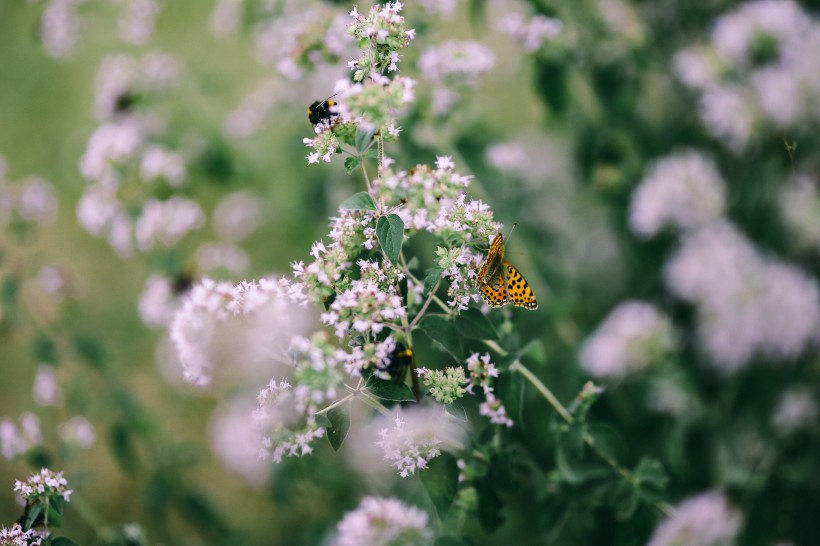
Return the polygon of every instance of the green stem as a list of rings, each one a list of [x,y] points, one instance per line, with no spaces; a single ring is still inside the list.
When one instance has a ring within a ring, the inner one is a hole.
[[[354,397],[354,393],[347,396],[320,410],[315,413],[318,414],[324,414],[346,403]]]
[[[569,424],[574,423],[574,418],[548,387],[541,382],[535,375],[518,360],[510,365],[509,369],[520,373],[537,389],[564,420]],[[636,489],[640,484],[632,472],[624,467],[620,466],[618,462],[600,448],[594,438],[587,431],[581,435],[585,443],[605,462],[618,474],[628,481]],[[672,514],[674,510],[669,504],[661,501],[657,501],[653,503],[657,509],[668,516]],[[503,356],[509,353],[492,341],[484,341],[489,346]]]

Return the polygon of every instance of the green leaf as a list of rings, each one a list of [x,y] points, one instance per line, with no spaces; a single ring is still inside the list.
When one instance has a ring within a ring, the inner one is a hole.
[[[350,174],[360,165],[361,161],[359,157],[348,156],[344,162],[344,166],[348,174]]]
[[[61,537],[56,537],[52,538],[49,542],[50,546],[79,546],[79,544],[68,538],[60,536]]]
[[[457,537],[449,536],[440,536],[434,541],[434,546],[469,546],[469,544]]]
[[[378,398],[384,400],[400,402],[405,401],[415,401],[415,397],[412,391],[406,384],[393,381],[389,381],[373,376],[368,380],[367,387],[369,392]]]
[[[547,356],[544,344],[540,339],[533,339],[522,348],[519,354],[523,357],[527,357],[539,364],[545,364]]]
[[[649,487],[659,490],[665,489],[668,482],[668,477],[663,466],[658,460],[650,458],[646,458],[641,460],[633,472],[634,476],[642,486]]]
[[[418,323],[419,328],[427,334],[438,348],[452,355],[455,360],[460,362],[464,360],[463,348],[461,340],[452,322],[442,315],[434,314],[426,314]]]
[[[74,347],[79,357],[95,369],[100,371],[105,368],[106,360],[104,349],[98,340],[91,335],[79,334],[74,338]]]
[[[496,388],[499,396],[510,418],[514,421],[516,425],[523,427],[524,377],[519,373],[502,373],[497,379]]]
[[[339,205],[339,208],[345,210],[377,210],[375,203],[372,197],[369,193],[362,191],[351,196]]]
[[[471,308],[460,313],[454,320],[457,331],[463,336],[471,339],[486,340],[498,340],[499,336],[493,325],[485,315],[476,309]]]
[[[488,479],[481,479],[475,483],[477,494],[478,492],[478,512],[479,520],[483,528],[489,532],[494,532],[504,523],[505,519],[501,511],[503,507],[502,501],[495,491]]]
[[[423,297],[427,298],[441,277],[441,273],[443,272],[443,268],[435,267],[427,270],[427,274],[423,282]]]
[[[374,128],[365,131],[360,128],[357,128],[355,139],[355,146],[360,155],[370,144],[377,129],[376,127],[372,127]]]
[[[400,217],[394,214],[390,214],[379,218],[377,223],[376,232],[379,243],[385,256],[396,266],[399,262],[399,258],[403,242],[404,232],[404,224]]]
[[[456,496],[458,488],[458,477],[459,471],[455,457],[446,452],[442,452],[439,456],[431,460],[428,464],[428,468],[419,472],[421,481],[434,506],[440,518],[444,518],[448,512]]]
[[[325,427],[328,440],[335,452],[341,447],[348,433],[350,425],[350,420],[347,404],[343,404],[325,413],[316,414],[317,422]]]
[[[108,431],[108,441],[111,452],[121,469],[126,474],[133,474],[139,465],[139,459],[133,443],[132,434],[129,428],[123,423],[114,423]]]
[[[55,508],[50,506],[48,512],[48,522],[49,526],[60,527],[62,526],[63,522],[62,514],[54,509]]]
[[[23,530],[26,531],[32,528],[38,521],[38,517],[41,516],[44,509],[44,505],[37,502],[36,504],[30,505],[23,521],[22,526]]]
[[[190,489],[186,489],[176,494],[174,498],[175,504],[183,518],[195,528],[205,532],[215,537],[225,533],[227,529],[226,525],[218,514],[216,510],[209,500],[201,493]]]

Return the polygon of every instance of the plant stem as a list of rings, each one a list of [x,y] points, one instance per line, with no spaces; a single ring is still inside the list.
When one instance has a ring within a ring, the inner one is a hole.
[[[569,424],[574,424],[574,418],[546,385],[517,359],[510,365],[509,370],[519,372],[538,390],[562,418]],[[594,438],[587,431],[581,435],[585,443],[605,462],[617,473],[629,482],[633,487],[637,488],[639,483],[631,471],[624,467],[620,466],[618,462],[600,448]],[[657,509],[668,516],[672,514],[674,510],[669,504],[661,501],[655,501],[654,504]],[[509,353],[492,341],[485,341],[485,343],[500,355],[504,356]]]
[[[364,163],[363,160],[360,164],[364,177],[368,193],[372,195],[372,190],[370,180]]]
[[[426,300],[423,305],[410,324],[410,329],[414,328],[422,317],[426,311],[435,296],[435,292],[439,285],[440,281],[439,280],[428,295]]]

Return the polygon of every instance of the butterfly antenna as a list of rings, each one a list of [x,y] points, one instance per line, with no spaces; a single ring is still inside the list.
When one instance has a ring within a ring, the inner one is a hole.
[[[513,223],[512,227],[509,232],[507,236],[508,241],[514,231],[515,227],[517,226],[517,222]]]

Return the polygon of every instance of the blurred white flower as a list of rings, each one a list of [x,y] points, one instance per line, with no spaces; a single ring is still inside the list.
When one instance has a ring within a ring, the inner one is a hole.
[[[57,216],[58,204],[55,192],[52,184],[42,178],[36,177],[31,177],[22,182],[23,185],[19,196],[18,209],[20,216],[24,219],[46,225],[53,223]]]
[[[212,217],[215,231],[221,239],[231,242],[239,242],[245,239],[261,226],[264,221],[261,200],[245,189],[224,196],[215,207]]]
[[[539,50],[545,41],[557,37],[563,29],[563,23],[559,20],[538,14],[527,20],[521,13],[509,13],[495,20],[495,26],[501,32],[507,35],[516,42],[521,44],[526,53],[534,53]]]
[[[685,237],[680,249],[666,264],[664,273],[667,285],[679,297],[696,305],[698,313],[698,332],[703,346],[715,365],[727,373],[746,365],[755,355],[769,356],[782,360],[796,357],[813,338],[820,324],[820,292],[815,281],[798,268],[761,257],[750,243],[729,222],[719,221]]]
[[[816,424],[819,410],[816,398],[810,390],[805,388],[795,388],[784,393],[779,401],[771,418],[771,423],[778,433],[785,435],[791,434],[799,430],[808,428]]]
[[[530,163],[527,152],[521,144],[514,142],[504,142],[494,144],[488,147],[485,152],[485,156],[487,163],[502,172],[508,172],[514,174],[519,174],[526,171]]]
[[[713,162],[697,151],[689,150],[664,157],[654,163],[632,195],[629,220],[632,230],[640,236],[655,236],[664,226],[670,224],[681,230],[696,228],[709,223],[722,215],[725,207],[725,183]]]
[[[42,438],[39,420],[35,414],[25,412],[20,415],[19,422],[19,426],[9,419],[4,419],[0,420],[0,454],[5,459],[10,460],[25,453],[31,448],[41,444]]]
[[[755,125],[756,115],[755,101],[750,90],[744,87],[732,84],[712,86],[701,95],[699,103],[699,110],[702,121],[706,127],[714,136],[725,140],[726,146],[738,153],[746,146],[750,139]]]
[[[140,177],[143,182],[148,182],[158,179],[164,179],[170,186],[179,186],[184,182],[186,174],[186,163],[184,158],[180,153],[167,150],[161,146],[153,145],[144,149],[140,164]]]
[[[155,19],[160,10],[160,5],[154,0],[125,0],[125,9],[120,19],[119,23],[120,37],[125,42],[136,45],[144,45],[150,38],[154,30]]]
[[[674,513],[669,517],[656,529],[647,546],[727,546],[733,544],[740,529],[741,521],[741,515],[731,508],[722,493],[713,491],[696,496],[685,501],[676,507]]]
[[[263,279],[257,282],[246,282],[236,285],[225,282],[216,282],[207,278],[198,284],[186,295],[171,324],[171,338],[175,346],[187,380],[192,384],[201,386],[209,384],[217,373],[219,379],[230,378],[241,379],[246,376],[271,375],[270,364],[285,361],[285,348],[293,336],[303,332],[311,324],[310,315],[304,308],[293,303],[289,295],[290,285],[286,280]]]
[[[195,202],[185,198],[175,196],[165,201],[149,199],[145,202],[142,213],[135,225],[135,234],[138,248],[143,251],[151,250],[158,243],[166,247],[172,247],[188,233],[203,226],[205,221],[205,216],[200,206]]]
[[[250,266],[250,259],[247,253],[239,246],[229,243],[206,243],[199,246],[196,253],[198,266],[200,270],[206,273],[220,269],[224,269],[233,274],[239,275],[247,272]]]
[[[80,25],[76,10],[82,0],[49,0],[42,14],[40,29],[40,34],[46,53],[52,57],[61,59],[66,57],[74,50]]]
[[[96,439],[96,435],[93,425],[85,418],[81,416],[74,416],[60,426],[58,430],[59,436],[62,442],[85,449],[90,448],[94,443]]]
[[[33,386],[33,398],[36,403],[41,406],[55,406],[59,404],[61,392],[56,370],[53,366],[45,364],[40,364],[37,368]]]
[[[144,135],[144,129],[138,121],[132,118],[123,118],[100,125],[89,138],[85,151],[80,158],[80,172],[86,179],[108,185],[115,185],[120,181],[120,176],[116,171],[115,166],[135,157],[143,143]]]
[[[584,343],[580,355],[581,364],[590,375],[600,378],[619,379],[629,374],[638,372],[674,349],[676,344],[675,334],[671,322],[653,306],[647,303],[636,301],[627,301],[618,305],[606,318]]]
[[[786,225],[790,230],[798,247],[808,247],[820,251],[820,196],[815,181],[807,175],[801,173],[781,188],[779,197],[780,213]]]
[[[409,506],[394,498],[365,497],[357,509],[346,514],[338,525],[336,535],[330,544],[334,546],[379,546],[416,545],[425,544],[432,540],[433,534],[428,527],[428,515],[418,508]]]
[[[259,457],[260,434],[250,417],[257,404],[254,398],[249,399],[239,396],[222,402],[214,411],[209,420],[209,434],[211,449],[226,468],[242,476],[248,484],[259,487],[264,484],[271,470],[271,465],[269,460]]]
[[[167,277],[160,275],[151,275],[146,280],[139,299],[138,308],[139,315],[144,324],[152,328],[161,328],[169,325],[178,306],[178,299],[173,286],[173,281]]]
[[[210,29],[212,34],[217,37],[223,37],[233,33],[239,28],[244,7],[243,0],[217,0],[210,18]]]

